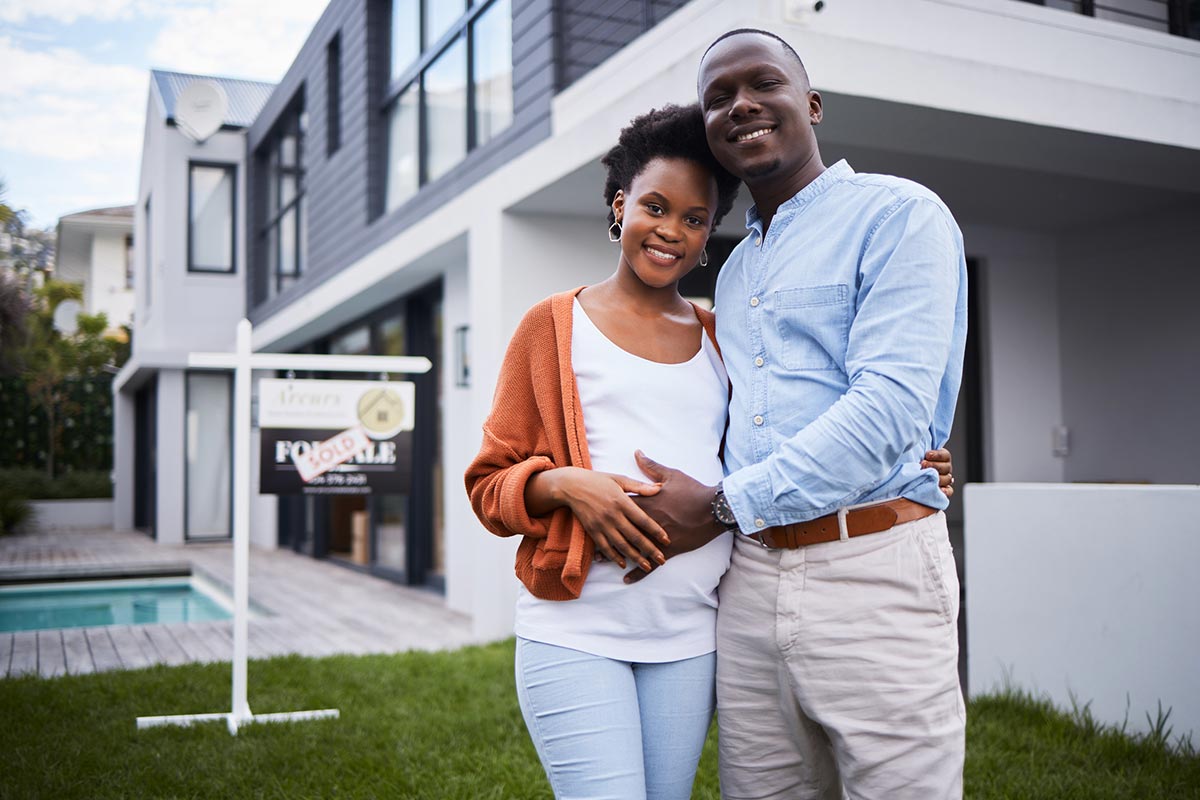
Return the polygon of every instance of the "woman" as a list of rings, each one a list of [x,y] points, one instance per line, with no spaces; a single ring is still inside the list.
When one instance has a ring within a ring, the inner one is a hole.
[[[657,462],[683,465],[696,479],[715,485],[721,478],[720,443],[725,428],[728,385],[715,340],[713,315],[681,298],[677,281],[708,259],[703,249],[711,232],[733,204],[738,184],[709,153],[698,107],[668,106],[632,120],[604,159],[610,235],[620,252],[616,271],[601,283],[552,296],[532,308],[521,321],[506,353],[480,453],[467,471],[466,484],[476,514],[496,535],[522,535],[515,567],[522,584],[516,610],[516,678],[522,714],[557,797],[687,798],[714,709],[716,587],[729,564],[729,533],[661,568],[667,536],[628,496],[654,494],[659,487],[640,476],[633,454],[639,448]],[[622,582],[626,569],[635,565],[651,573],[633,586]]]

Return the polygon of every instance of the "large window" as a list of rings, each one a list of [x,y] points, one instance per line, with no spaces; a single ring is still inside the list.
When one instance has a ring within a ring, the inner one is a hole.
[[[307,258],[306,213],[304,167],[307,117],[301,96],[278,121],[275,129],[259,151],[258,160],[265,172],[263,223],[260,230],[260,243],[265,268],[265,297],[273,296],[294,282],[305,270]]]
[[[436,180],[464,159],[467,153],[491,139],[512,122],[512,67],[511,0],[495,0],[489,3],[476,2],[469,8],[464,0],[391,0],[391,72],[383,114],[387,125],[387,152],[385,206],[389,212],[405,202],[425,183]]]
[[[235,271],[235,241],[234,232],[236,169],[233,165],[192,162],[189,166],[189,203],[188,270],[192,272],[209,272],[230,273]]]

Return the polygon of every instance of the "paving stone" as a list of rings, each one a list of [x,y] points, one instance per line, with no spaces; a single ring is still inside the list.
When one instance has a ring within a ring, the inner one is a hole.
[[[250,597],[249,654],[256,658],[291,653],[317,657],[339,653],[380,653],[453,648],[473,642],[469,618],[447,609],[439,596],[285,550],[251,550],[250,566]],[[85,651],[90,654],[91,668],[97,671],[199,661],[226,661],[232,658],[232,621],[80,629],[85,633],[19,632],[0,640],[0,675],[86,671]],[[54,570],[61,572],[129,572],[186,567],[226,590],[232,585],[232,549],[229,542],[162,546],[140,532],[105,529],[61,529],[0,538],[0,582]],[[42,638],[46,652],[38,652]]]

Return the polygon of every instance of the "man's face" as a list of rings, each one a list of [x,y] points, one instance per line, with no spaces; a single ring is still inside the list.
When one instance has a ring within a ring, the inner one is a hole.
[[[775,39],[755,34],[740,34],[721,41],[710,50],[700,65],[698,83],[700,104],[704,114],[707,141],[718,161],[751,188],[795,175],[816,154],[817,144],[812,128],[821,118],[820,96],[809,88],[807,79],[799,63]]]

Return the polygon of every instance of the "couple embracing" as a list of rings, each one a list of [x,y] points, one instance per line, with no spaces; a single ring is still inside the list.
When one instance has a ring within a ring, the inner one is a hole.
[[[961,796],[965,714],[957,673],[958,586],[943,511],[952,492],[947,440],[960,380],[966,325],[966,274],[961,235],[949,211],[933,193],[910,181],[823,164],[814,133],[823,109],[797,53],[774,33],[742,29],[718,37],[699,62],[697,106],[670,106],[634,119],[604,159],[611,239],[619,250],[617,270],[604,281],[542,300],[523,317],[506,352],[481,449],[465,476],[473,507],[486,527],[500,536],[519,535],[516,680],[522,714],[557,798],[688,798],[715,704],[722,794],[727,798],[948,798]],[[740,181],[754,198],[744,238],[717,278],[715,316],[683,300],[676,288],[684,274],[707,266],[706,241],[733,203]]]

